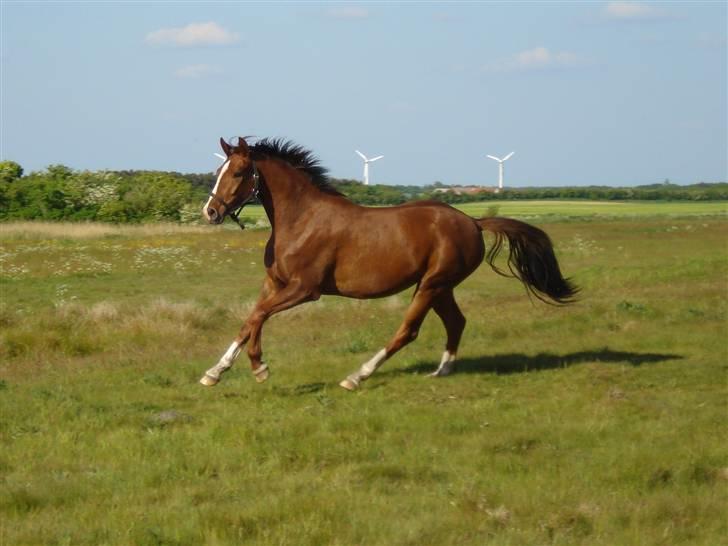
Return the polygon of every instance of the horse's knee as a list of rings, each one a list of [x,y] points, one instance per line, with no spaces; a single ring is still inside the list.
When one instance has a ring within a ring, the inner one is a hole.
[[[246,327],[247,325],[251,329],[265,321],[266,317],[266,313],[261,310],[254,310],[248,318],[246,322]]]
[[[251,330],[250,326],[247,321],[246,321],[241,328],[238,335],[237,340],[241,346],[247,343],[249,339],[251,334]]]

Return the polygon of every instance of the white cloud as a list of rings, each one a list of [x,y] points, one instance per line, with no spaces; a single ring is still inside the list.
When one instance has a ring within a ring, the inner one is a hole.
[[[527,50],[517,53],[506,59],[491,64],[485,67],[487,71],[518,71],[552,69],[583,66],[587,64],[586,60],[574,53],[565,51],[559,52],[553,52],[542,46]]]
[[[166,44],[178,46],[221,45],[225,45],[234,43],[238,41],[239,35],[223,28],[214,22],[208,22],[204,23],[192,23],[184,27],[160,29],[147,34],[145,41],[151,44]]]
[[[365,8],[354,6],[348,6],[344,7],[334,8],[329,9],[325,12],[328,17],[336,19],[364,19],[368,18],[370,14],[368,10]]]
[[[215,66],[204,64],[198,64],[196,65],[190,65],[179,68],[175,72],[175,77],[186,79],[196,79],[221,73],[221,69]]]
[[[662,19],[667,17],[666,13],[648,4],[638,2],[618,1],[608,2],[601,13],[606,19],[624,21],[644,21]]]

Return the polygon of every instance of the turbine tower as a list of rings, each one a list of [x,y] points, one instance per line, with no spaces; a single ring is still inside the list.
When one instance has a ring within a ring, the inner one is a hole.
[[[363,180],[364,185],[369,185],[369,164],[380,159],[384,157],[383,155],[378,156],[370,159],[368,158],[358,150],[355,150],[355,153],[359,155],[362,159],[364,161]]]
[[[501,159],[497,157],[491,155],[487,155],[487,157],[496,161],[499,163],[499,180],[497,193],[503,190],[504,167],[503,163],[508,160],[512,156],[513,156],[515,152],[511,152],[511,153]]]

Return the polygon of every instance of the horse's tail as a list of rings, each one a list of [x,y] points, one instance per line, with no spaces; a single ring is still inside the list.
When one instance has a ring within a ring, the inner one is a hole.
[[[517,220],[499,217],[488,217],[474,220],[482,231],[489,231],[495,235],[495,242],[487,252],[485,257],[488,263],[495,272],[504,276],[510,276],[493,263],[503,247],[504,239],[507,239],[509,248],[508,266],[512,275],[522,281],[526,288],[540,300],[549,303],[545,297],[558,304],[572,303],[579,290],[570,280],[563,277],[554,253],[552,242],[546,233],[536,227]]]

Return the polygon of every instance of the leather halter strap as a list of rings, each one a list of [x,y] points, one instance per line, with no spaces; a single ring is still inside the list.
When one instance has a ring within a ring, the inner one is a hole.
[[[238,207],[235,211],[229,211],[230,205],[212,191],[208,195],[212,200],[218,202],[223,208],[223,218],[227,215],[242,229],[244,229],[244,225],[240,222],[239,216],[243,208],[248,204],[258,198],[259,194],[259,185],[260,175],[255,162],[252,162],[253,176],[252,174],[253,183],[253,187],[248,195]]]

